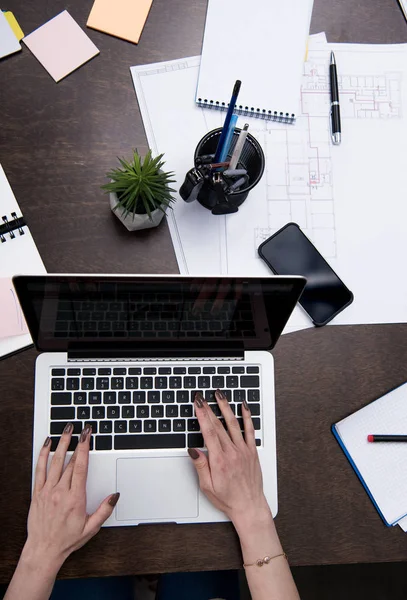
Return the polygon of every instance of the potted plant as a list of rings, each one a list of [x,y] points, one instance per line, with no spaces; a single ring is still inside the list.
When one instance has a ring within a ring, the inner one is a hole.
[[[107,175],[109,182],[101,187],[109,194],[110,206],[112,210],[129,231],[144,229],[158,226],[171,203],[175,200],[171,194],[174,190],[168,186],[176,181],[172,179],[174,172],[164,172],[162,168],[164,164],[163,153],[153,159],[150,149],[143,160],[137,150],[133,150],[133,159],[129,162],[123,159],[118,159],[121,167],[111,170]]]

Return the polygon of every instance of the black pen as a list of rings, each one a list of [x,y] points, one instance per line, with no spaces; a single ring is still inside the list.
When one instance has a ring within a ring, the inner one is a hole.
[[[367,436],[368,443],[369,442],[407,442],[407,435],[399,434],[371,434]]]
[[[331,111],[330,115],[331,121],[331,135],[333,144],[338,146],[341,142],[341,123],[340,114],[339,95],[337,73],[335,57],[334,53],[331,52],[330,66],[329,70],[330,74],[330,83],[331,105]]]

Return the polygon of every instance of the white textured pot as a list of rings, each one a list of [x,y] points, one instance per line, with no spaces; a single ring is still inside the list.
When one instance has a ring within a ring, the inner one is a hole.
[[[151,218],[146,214],[134,214],[136,215],[130,214],[125,217],[122,215],[123,211],[122,207],[115,208],[118,203],[118,199],[116,193],[109,193],[109,199],[111,210],[115,215],[129,231],[133,231],[151,228],[155,227],[159,225],[164,216],[164,212],[158,208],[151,213]],[[167,209],[164,206],[164,211]]]

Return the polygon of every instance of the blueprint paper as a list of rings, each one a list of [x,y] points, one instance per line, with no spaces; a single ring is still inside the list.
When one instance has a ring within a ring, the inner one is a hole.
[[[407,315],[407,281],[401,274],[400,263],[407,254],[407,204],[404,199],[407,182],[407,170],[404,165],[407,154],[407,122],[405,118],[407,97],[407,45],[327,45],[320,39],[311,43],[302,81],[301,100],[296,126],[271,123],[245,117],[239,118],[238,128],[248,121],[250,132],[258,139],[266,155],[266,170],[262,179],[236,214],[225,216],[214,216],[197,203],[187,204],[179,198],[168,218],[171,233],[181,273],[217,275],[224,273],[240,275],[265,275],[270,272],[258,257],[257,248],[261,242],[289,221],[297,222],[356,296],[354,303],[333,320],[338,324],[405,322]],[[178,187],[182,184],[185,174],[191,167],[195,147],[206,132],[223,124],[224,115],[218,111],[198,108],[193,104],[199,65],[199,57],[131,68],[149,144],[154,153],[164,152],[168,168],[175,171]],[[328,63],[331,49],[335,52],[338,68],[342,117],[343,144],[335,148],[330,142]],[[301,308],[296,308],[285,332],[313,326]],[[166,97],[166,110],[162,110],[162,97]]]

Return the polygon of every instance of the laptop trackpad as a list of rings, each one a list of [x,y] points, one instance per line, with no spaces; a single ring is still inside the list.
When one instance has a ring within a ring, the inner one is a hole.
[[[171,520],[197,517],[199,512],[198,507],[198,483],[194,468],[188,457],[161,457],[159,458],[133,458],[117,460],[117,491],[121,493],[116,512],[116,518],[123,521],[128,520],[143,520],[150,521],[157,519]]]

